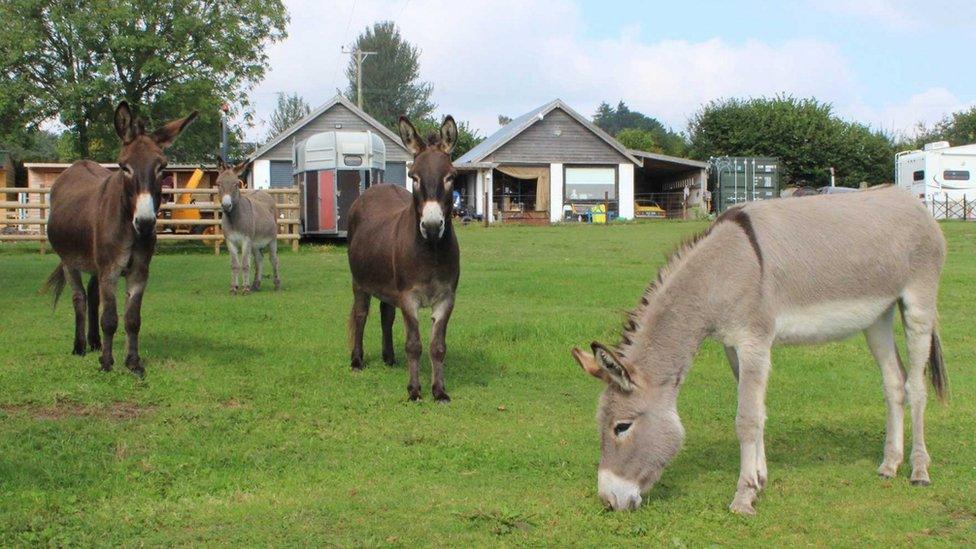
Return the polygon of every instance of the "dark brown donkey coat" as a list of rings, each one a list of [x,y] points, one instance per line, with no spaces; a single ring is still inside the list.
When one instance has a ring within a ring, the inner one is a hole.
[[[402,311],[406,330],[406,351],[410,373],[409,395],[412,400],[420,399],[419,362],[421,351],[418,317],[420,308],[431,307],[433,323],[430,348],[432,367],[432,395],[439,401],[451,400],[444,388],[443,363],[446,353],[446,329],[452,311],[459,278],[459,247],[451,221],[451,202],[454,171],[449,154],[456,138],[455,122],[449,116],[442,127],[440,139],[425,144],[407,120],[401,117],[401,135],[416,157],[410,172],[414,193],[393,185],[377,185],[366,190],[354,203],[350,211],[348,256],[353,279],[354,301],[350,318],[350,335],[352,346],[351,366],[355,369],[363,368],[362,336],[371,297],[379,298],[383,333],[383,359],[389,365],[395,361],[392,345],[392,327],[396,307]]]
[[[62,261],[48,279],[48,285],[54,292],[56,302],[67,281],[72,286],[76,325],[73,354],[84,355],[86,348],[85,328],[87,316],[88,327],[87,342],[91,350],[102,349],[101,368],[107,372],[113,365],[112,344],[118,321],[116,306],[117,281],[121,276],[126,278],[125,325],[127,340],[126,366],[140,377],[144,372],[138,352],[138,338],[142,297],[148,278],[149,266],[155,247],[155,217],[160,205],[161,193],[160,177],[167,160],[162,152],[197,114],[171,122],[151,134],[146,132],[141,121],[132,117],[127,104],[123,102],[117,107],[115,122],[117,132],[123,141],[119,159],[120,170],[113,172],[91,161],[83,160],[74,163],[55,180],[51,193],[51,208],[47,228],[49,240]],[[82,272],[92,274],[86,293],[81,276]],[[102,306],[101,317],[102,339],[98,332],[100,302]]]

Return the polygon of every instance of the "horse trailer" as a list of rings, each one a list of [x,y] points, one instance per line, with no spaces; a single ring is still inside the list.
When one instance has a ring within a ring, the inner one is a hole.
[[[293,145],[293,177],[300,191],[300,232],[302,236],[322,236],[345,237],[348,229],[348,211],[355,199],[370,186],[383,182],[386,157],[385,145],[380,136],[372,132],[329,131],[313,135]]]
[[[895,180],[897,185],[909,191],[915,196],[927,202],[938,200],[971,201],[976,200],[976,180],[973,173],[976,169],[976,144],[952,147],[946,141],[925,144],[924,149],[899,152],[896,156],[896,169]]]

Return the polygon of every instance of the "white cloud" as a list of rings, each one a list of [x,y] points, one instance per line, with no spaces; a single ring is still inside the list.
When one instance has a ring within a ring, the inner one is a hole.
[[[879,108],[874,108],[861,103],[855,104],[840,113],[852,118],[870,124],[874,127],[888,131],[912,136],[916,134],[918,122],[928,125],[940,120],[950,113],[970,108],[976,104],[964,102],[946,88],[934,87],[913,95],[902,102],[883,105]]]
[[[342,0],[325,5],[311,0],[286,0],[292,16],[288,40],[269,49],[272,69],[253,95],[259,121],[269,118],[277,91],[297,91],[315,107],[346,86],[345,67],[349,57],[340,53],[340,46],[351,42],[368,25],[383,19],[395,19],[406,39],[421,49],[422,78],[433,83],[438,112],[471,122],[473,127],[488,135],[497,129],[497,115],[517,116],[558,96],[589,117],[601,101],[622,101],[683,131],[688,119],[702,103],[718,98],[769,95],[783,92],[801,96],[813,96],[834,103],[842,114],[858,115],[903,130],[914,126],[917,113],[925,120],[957,101],[931,90],[909,98],[906,104],[872,108],[859,102],[856,79],[837,45],[813,39],[796,39],[774,43],[755,40],[734,43],[718,38],[695,42],[676,40],[647,41],[633,24],[621,29],[614,38],[588,39],[584,19],[577,4],[569,0],[470,0],[462,4],[432,0]],[[267,128],[259,125],[248,136],[261,139]],[[879,0],[868,3],[884,9],[886,2]]]

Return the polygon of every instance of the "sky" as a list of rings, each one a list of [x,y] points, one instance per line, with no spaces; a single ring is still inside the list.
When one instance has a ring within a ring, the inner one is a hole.
[[[448,1],[432,0],[285,0],[291,16],[287,40],[267,46],[271,70],[251,93],[257,124],[245,132],[250,140],[264,140],[277,92],[299,93],[314,109],[348,86],[344,70],[350,58],[339,51],[368,26],[380,20],[395,20],[406,40],[420,48],[421,78],[432,83],[437,115],[451,114],[486,136],[499,129],[498,115],[517,116],[558,97],[589,118],[603,100],[615,105],[619,100],[681,132],[703,103],[720,98],[770,96],[783,93],[829,101],[838,115],[888,132],[912,134],[919,122],[929,124],[952,112],[976,105],[976,0],[873,0],[705,1],[475,0]]]

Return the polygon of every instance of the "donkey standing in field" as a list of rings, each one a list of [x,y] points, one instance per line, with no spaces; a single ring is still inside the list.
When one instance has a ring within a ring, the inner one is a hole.
[[[740,443],[740,474],[731,512],[754,515],[753,503],[768,479],[764,446],[765,396],[772,344],[823,343],[862,331],[882,373],[887,412],[887,433],[879,475],[893,478],[903,458],[903,407],[907,392],[912,421],[911,484],[927,485],[929,458],[924,441],[925,367],[929,360],[931,380],[941,401],[945,396],[947,381],[936,324],[936,298],[946,248],[939,226],[918,200],[899,188],[881,188],[862,192],[753,203],[726,211],[704,234],[675,253],[646,291],[626,324],[621,343],[613,349],[594,341],[591,354],[573,348],[573,355],[585,371],[607,383],[599,405],[598,424],[601,434],[601,457],[598,475],[600,499],[615,510],[635,509],[682,445],[684,432],[676,408],[678,393],[699,346],[707,336],[722,342],[739,384],[736,430]],[[908,372],[902,367],[892,331],[895,306],[901,310],[907,338]]]
[[[363,368],[362,337],[372,295],[380,300],[384,363],[395,363],[392,339],[392,327],[397,306],[403,312],[406,335],[406,351],[410,375],[408,391],[411,400],[420,400],[419,361],[421,353],[418,312],[421,307],[431,307],[433,324],[430,347],[432,370],[432,394],[439,402],[448,402],[450,398],[444,388],[443,363],[446,352],[446,330],[453,308],[459,277],[459,246],[451,223],[454,170],[450,155],[457,139],[457,126],[449,115],[441,126],[439,139],[435,134],[425,143],[405,116],[399,119],[400,136],[415,159],[408,174],[412,182],[412,193],[394,185],[376,185],[366,190],[351,206],[348,230],[348,257],[353,279],[353,303],[349,323],[352,369]]]
[[[118,321],[116,305],[117,282],[120,276],[126,277],[125,329],[127,338],[126,367],[141,378],[145,373],[138,352],[138,336],[141,324],[141,303],[156,242],[155,227],[161,196],[161,173],[167,162],[163,152],[197,115],[196,110],[185,118],[173,121],[151,133],[146,133],[143,122],[133,117],[126,101],[117,106],[114,122],[116,131],[123,143],[119,156],[120,171],[112,172],[96,163],[86,160],[75,162],[56,179],[52,187],[50,216],[47,228],[48,238],[61,261],[48,280],[47,286],[53,290],[56,302],[68,280],[72,286],[76,327],[73,354],[84,355],[86,314],[88,322],[88,345],[91,350],[102,349],[100,362],[102,371],[110,371],[113,365],[112,344]],[[91,273],[86,296],[81,276],[82,272]],[[99,321],[99,301],[102,305],[101,324],[104,339],[100,340],[97,328]]]
[[[218,157],[218,167],[220,172],[217,180],[223,213],[221,223],[231,260],[232,278],[230,293],[237,294],[239,286],[239,275],[242,270],[243,294],[259,290],[263,273],[263,248],[268,247],[273,272],[274,290],[280,290],[279,265],[277,247],[277,207],[274,199],[269,193],[259,190],[249,190],[242,192],[240,188],[240,176],[247,167],[247,162],[234,166],[226,165],[222,158]],[[255,274],[252,284],[248,285],[249,271],[253,255]]]

